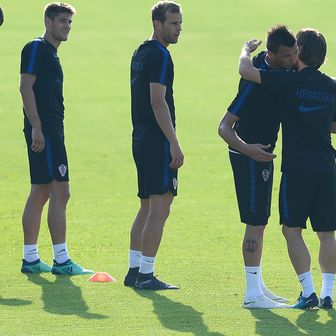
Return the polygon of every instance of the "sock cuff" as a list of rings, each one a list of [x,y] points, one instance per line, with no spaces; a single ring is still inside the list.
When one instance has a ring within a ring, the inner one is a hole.
[[[302,273],[298,275],[299,280],[302,280],[303,278],[312,277],[311,271],[307,271],[309,272]]]

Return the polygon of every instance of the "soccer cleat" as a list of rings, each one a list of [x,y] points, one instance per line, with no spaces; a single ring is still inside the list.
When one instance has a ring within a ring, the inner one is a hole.
[[[54,263],[51,272],[56,275],[77,275],[90,274],[94,274],[94,271],[86,269],[77,264],[70,259],[63,263],[61,264],[57,263],[54,259]]]
[[[129,287],[134,287],[135,285],[137,276],[139,271],[139,267],[135,267],[133,268],[129,268],[129,270],[126,276],[125,277],[124,282],[124,286]]]
[[[135,284],[135,289],[144,290],[175,290],[179,289],[178,287],[174,285],[168,284],[159,280],[159,279],[154,276],[148,277],[150,278],[141,277],[138,276],[136,281]]]
[[[285,304],[271,300],[271,299],[264,295],[262,295],[258,297],[250,300],[244,299],[242,307],[248,309],[271,309],[288,308],[289,306]]]
[[[332,309],[333,307],[333,301],[331,297],[330,296],[326,296],[326,297],[322,299],[323,298],[320,298],[319,307],[319,308],[326,309]]]
[[[27,261],[23,259],[22,262],[21,272],[24,273],[46,273],[51,272],[52,269],[51,266],[50,266],[43,262],[39,259],[33,262],[27,262]]]
[[[297,300],[296,304],[295,304],[289,307],[296,309],[309,309],[318,307],[319,301],[315,293],[313,293],[307,298],[303,297],[301,292],[299,297]]]
[[[263,290],[263,294],[268,298],[276,302],[283,303],[285,303],[289,301],[288,299],[278,296],[270,291],[269,289],[265,288]]]

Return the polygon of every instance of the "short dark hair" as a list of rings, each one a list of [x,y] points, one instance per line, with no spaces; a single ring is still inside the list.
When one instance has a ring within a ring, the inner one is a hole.
[[[327,44],[325,39],[323,35],[318,31],[314,29],[310,28],[302,28],[297,34],[297,41],[299,49],[299,59],[305,64],[318,70],[324,62],[326,57],[327,49]]]
[[[160,1],[154,5],[151,10],[152,17],[152,21],[157,20],[163,23],[166,19],[166,14],[167,12],[174,13],[180,13],[181,11],[181,6],[178,4],[172,1]]]
[[[0,5],[0,26],[3,24],[4,20],[4,14],[2,9]]]
[[[72,15],[76,14],[76,11],[74,7],[69,4],[65,3],[58,2],[54,2],[47,5],[44,10],[44,16],[47,17],[52,20],[59,14],[62,13],[67,13]]]
[[[296,38],[292,32],[288,30],[287,26],[283,25],[276,25],[269,30],[267,34],[267,50],[271,51],[273,53],[277,53],[279,49],[282,45],[290,48],[294,46],[296,42]]]

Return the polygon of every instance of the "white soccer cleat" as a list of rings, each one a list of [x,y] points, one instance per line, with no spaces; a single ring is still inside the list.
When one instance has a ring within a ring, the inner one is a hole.
[[[276,302],[283,303],[287,303],[289,300],[285,298],[278,296],[270,291],[269,289],[265,288],[263,290],[263,294],[268,298]]]
[[[263,295],[260,296],[254,299],[248,300],[250,299],[244,299],[242,307],[248,309],[273,309],[288,308],[290,307],[286,304],[276,302]]]

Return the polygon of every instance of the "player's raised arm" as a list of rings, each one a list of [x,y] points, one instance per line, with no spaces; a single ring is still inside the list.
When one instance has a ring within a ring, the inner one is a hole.
[[[254,67],[250,56],[251,52],[255,51],[261,43],[262,42],[255,39],[246,42],[243,46],[241,52],[239,64],[239,74],[245,79],[259,84],[261,83],[261,79],[260,74],[258,69]]]
[[[150,83],[150,93],[151,105],[157,122],[159,126],[169,142],[170,146],[170,151],[172,159],[170,166],[173,169],[177,169],[183,165],[184,156],[178,142],[169,111],[169,108],[165,99],[166,91],[166,86],[159,83]]]
[[[228,145],[234,149],[256,161],[263,162],[272,161],[276,156],[275,154],[267,152],[266,149],[270,148],[270,145],[256,144],[249,144],[242,140],[237,134],[233,127],[235,123],[240,119],[233,114],[228,111],[223,117],[219,124],[218,133]]]

